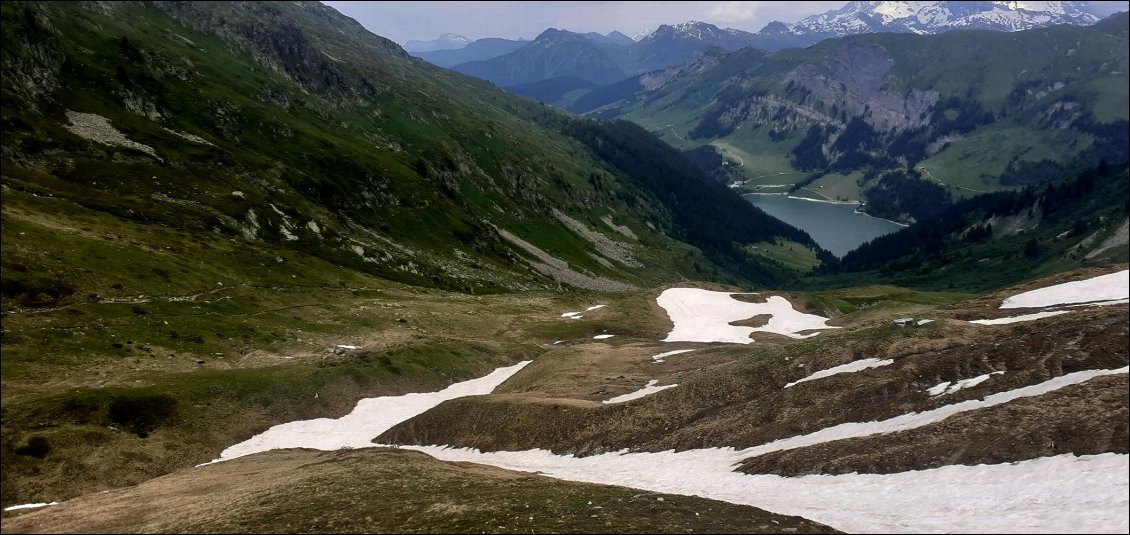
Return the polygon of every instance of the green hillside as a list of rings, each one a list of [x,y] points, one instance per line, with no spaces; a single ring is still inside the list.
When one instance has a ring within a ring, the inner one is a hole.
[[[1128,261],[1128,240],[1130,180],[1127,169],[1103,165],[1042,187],[1030,187],[1017,192],[1002,192],[974,196],[947,207],[936,215],[895,233],[877,238],[850,252],[842,259],[822,265],[820,274],[804,282],[814,286],[841,287],[881,280],[896,284],[926,289],[957,289],[978,292],[1079,268]]]
[[[608,98],[581,100],[590,115],[631,119],[683,150],[709,144],[745,174],[745,183],[750,189],[788,183],[796,190],[814,183],[824,187],[805,191],[822,197],[871,201],[871,193],[903,180],[944,185],[941,193],[927,193],[924,185],[898,186],[937,202],[1046,182],[1100,161],[1121,162],[1128,158],[1128,83],[1128,15],[1120,14],[1091,27],[1061,26],[1017,32],[955,31],[937,35],[873,34],[828,40],[806,49],[789,49],[768,55],[752,48],[639,77],[633,93],[606,90]],[[872,214],[908,222],[933,215],[929,210],[896,211],[879,206],[864,206]]]
[[[398,46],[319,3],[6,3],[0,6],[3,107],[0,301],[3,317],[4,504],[64,486],[74,493],[137,482],[212,455],[216,447],[272,423],[339,410],[365,395],[436,388],[516,359],[536,347],[516,329],[528,314],[553,316],[591,292],[617,292],[693,278],[760,287],[796,278],[801,271],[748,246],[777,240],[816,250],[810,237],[756,210],[682,160],[678,152],[639,129],[626,132],[560,112],[409,56]],[[723,235],[704,232],[685,207],[706,207],[740,225]],[[38,435],[54,453],[24,448]]]

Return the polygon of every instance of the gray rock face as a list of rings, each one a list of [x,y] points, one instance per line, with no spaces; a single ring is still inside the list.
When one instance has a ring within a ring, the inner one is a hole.
[[[892,92],[898,80],[889,73],[894,63],[886,49],[877,44],[859,44],[840,48],[820,65],[806,64],[799,66],[790,73],[787,79],[798,84],[808,90],[828,107],[834,106],[845,111],[847,116],[862,115],[868,111],[867,121],[878,130],[919,127],[927,123],[928,113],[939,98],[938,92],[932,90],[926,91],[914,90],[896,93]]]

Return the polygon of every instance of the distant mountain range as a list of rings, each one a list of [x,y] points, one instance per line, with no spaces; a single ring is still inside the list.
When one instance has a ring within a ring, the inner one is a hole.
[[[579,33],[550,28],[531,41],[490,38],[472,42],[457,34],[444,34],[432,41],[410,41],[405,48],[411,53],[434,64],[491,81],[501,87],[534,84],[538,91],[519,93],[547,102],[571,105],[584,95],[574,93],[572,98],[561,97],[583,85],[601,86],[617,82],[642,73],[679,65],[696,53],[714,47],[728,52],[750,47],[772,52],[787,48],[808,47],[826,39],[868,33],[936,34],[958,29],[1014,31],[1064,24],[1089,26],[1099,20],[1089,2],[903,2],[855,1],[833,10],[790,24],[774,21],[755,33],[694,21],[671,25],[662,25],[652,31],[637,33],[631,37],[616,31],[603,35],[595,32]],[[552,85],[559,77],[566,84],[558,89]]]
[[[506,54],[486,60],[470,62],[453,66],[454,70],[491,81],[502,87],[524,84],[561,77],[576,77],[598,85],[614,83],[636,74],[680,64],[697,51],[711,46],[731,51],[750,46],[754,41],[754,34],[732,29],[722,29],[707,23],[693,21],[676,25],[664,25],[636,43],[617,31],[602,37],[598,34],[582,34],[556,29],[548,29],[528,44]]]
[[[404,49],[410,53],[421,52],[427,52],[441,50],[451,50],[463,48],[469,45],[472,41],[468,38],[464,36],[451,33],[443,33],[436,39],[428,41],[421,41],[411,40],[405,43]]]
[[[448,68],[464,63],[487,60],[510,53],[529,43],[526,39],[513,40],[498,38],[484,38],[472,42],[461,48],[415,52],[410,53],[435,65]]]

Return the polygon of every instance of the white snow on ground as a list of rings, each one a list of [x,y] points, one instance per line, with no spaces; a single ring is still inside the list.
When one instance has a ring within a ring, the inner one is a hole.
[[[1071,311],[1063,310],[1057,310],[1055,311],[1044,311],[1036,313],[1001,318],[991,319],[972,320],[968,322],[983,325],[997,325],[1031,321],[1068,313]]]
[[[937,396],[945,393],[948,388],[952,383],[950,381],[946,381],[927,389],[927,393],[931,396]]]
[[[352,350],[361,349],[361,346],[339,344],[335,346],[336,348]]]
[[[999,308],[1031,308],[1097,301],[1109,301],[1123,299],[1130,299],[1130,270],[1124,270],[1119,272],[1078,281],[1069,282],[1029,291],[1005,299]]]
[[[3,511],[7,512],[8,511],[39,508],[51,506],[58,505],[58,502],[51,502],[49,503],[34,503],[15,505],[3,508]]]
[[[676,384],[657,386],[658,380],[652,379],[644,387],[639,390],[611,398],[601,403],[608,404],[620,403],[644,397],[651,394],[670,388],[677,386]]]
[[[750,475],[732,472],[732,464],[740,459],[731,449],[713,449],[650,453],[611,453],[579,458],[555,455],[545,450],[482,453],[475,450],[425,446],[407,446],[443,460],[473,462],[545,475],[565,480],[618,485],[658,492],[697,496],[759,507],[780,514],[799,515],[847,532],[870,533],[944,532],[1005,533],[1126,532],[1130,525],[1126,512],[1130,498],[1127,476],[1130,456],[1111,453],[1079,457],[1069,454],[1013,463],[973,466],[955,465],[929,470],[882,475],[873,474],[819,475],[790,478],[771,475]]]
[[[586,311],[590,311],[605,307],[608,305],[601,304],[600,305],[596,305],[590,306],[586,308]]]
[[[838,374],[856,372],[871,368],[885,366],[893,363],[893,360],[889,359],[883,360],[874,358],[858,360],[842,365],[819,371],[796,381],[786,384],[783,388],[789,388],[797,384]]]
[[[593,337],[593,339],[598,340],[607,339],[612,337],[616,335],[608,334],[600,334],[602,335],[597,335]]]
[[[694,351],[694,349],[685,349],[679,350],[670,351],[658,354],[651,357],[654,363],[660,363],[665,362],[666,357],[678,354]]]
[[[878,422],[852,423],[743,450],[719,448],[651,453],[617,452],[581,458],[559,456],[543,450],[486,453],[438,446],[403,446],[449,461],[466,461],[531,472],[567,480],[620,485],[653,491],[698,496],[760,507],[776,513],[802,516],[850,532],[1125,532],[1130,530],[1130,481],[1124,476],[1130,469],[1130,456],[1110,453],[1079,458],[1069,454],[1000,465],[954,466],[884,475],[858,474],[788,478],[732,472],[735,463],[754,455],[839,439],[907,429],[938,421],[950,415],[1045,393],[1098,376],[1127,373],[1127,366],[1116,370],[1091,370],[1076,372],[1034,385],[920,413],[913,413]],[[391,427],[451,398],[487,394],[526,365],[528,361],[494,371],[482,378],[455,384],[439,392],[363,399],[351,414],[339,419],[317,419],[283,424],[224,451],[218,461],[278,448],[301,447],[327,450],[379,446],[369,441]]]
[[[953,393],[965,388],[970,388],[976,386],[989,379],[992,375],[1003,374],[1005,371],[995,371],[995,372],[957,381],[955,384],[948,381],[941,383],[926,390],[932,397],[942,395]]]
[[[583,313],[579,312],[567,312],[562,314],[561,313],[561,317],[568,317],[579,316]]]
[[[1068,386],[1084,382],[1094,377],[1127,373],[1128,366],[1113,370],[1086,370],[1063,375],[1038,384],[1023,387],[1013,390],[991,394],[980,400],[969,400],[919,413],[915,412],[905,414],[885,420],[869,422],[849,422],[822,429],[813,433],[785,438],[743,450],[744,457],[753,457],[772,452],[793,449],[836,440],[897,432],[912,429],[940,421],[955,414],[1002,404],[1016,399],[1041,395]]]
[[[794,338],[804,338],[811,335],[797,335],[801,331],[815,329],[833,329],[825,323],[828,318],[796,311],[788,300],[779,296],[769,296],[766,303],[747,303],[730,297],[736,294],[691,288],[671,288],[663,292],[657,299],[657,304],[666,310],[675,327],[663,341],[722,342],[745,344],[753,342],[750,336],[753,332],[770,332]],[[733,326],[728,324],[762,314],[771,314],[770,320],[762,327]]]
[[[274,426],[265,432],[225,449],[214,463],[274,449],[291,448],[310,448],[322,450],[335,450],[343,448],[361,448],[374,446],[371,440],[395,425],[423,413],[444,401],[461,397],[488,394],[500,384],[526,366],[531,361],[524,361],[511,366],[500,368],[481,378],[453,384],[438,392],[420,393],[411,393],[399,396],[387,396],[363,399],[356,406],[352,412],[338,419],[323,418],[291,422]]]

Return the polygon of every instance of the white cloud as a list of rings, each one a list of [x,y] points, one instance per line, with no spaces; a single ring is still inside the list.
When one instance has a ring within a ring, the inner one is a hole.
[[[758,2],[746,1],[729,1],[720,3],[711,10],[711,17],[718,21],[728,23],[753,21],[756,18],[759,6]]]

